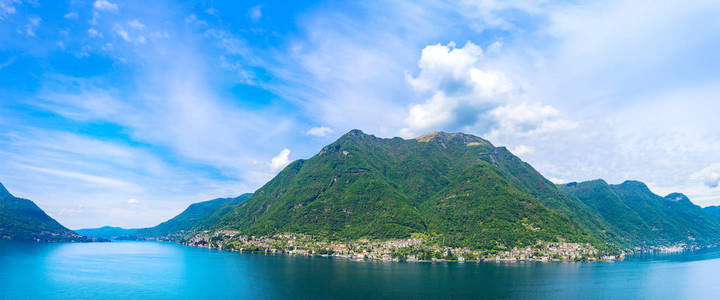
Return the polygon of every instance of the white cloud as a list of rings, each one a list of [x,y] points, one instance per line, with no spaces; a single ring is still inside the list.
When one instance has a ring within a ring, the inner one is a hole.
[[[283,168],[290,163],[289,157],[290,151],[289,149],[285,148],[276,156],[272,158],[270,163],[268,164],[272,171],[277,171]]]
[[[534,152],[534,148],[524,145],[520,145],[510,150],[516,155],[521,156],[527,154],[533,153]]]
[[[563,119],[561,114],[558,110],[551,106],[538,103],[521,103],[517,104],[510,104],[498,107],[489,113],[496,120],[497,124],[490,135],[514,134],[515,135],[529,135],[549,132],[561,130],[567,130],[576,128],[579,125],[575,122]]]
[[[323,126],[319,126],[317,127],[313,127],[309,129],[306,133],[306,134],[320,137],[324,137],[334,132],[335,131],[331,128]]]
[[[33,16],[28,18],[28,22],[25,26],[25,33],[29,36],[35,36],[35,32],[37,28],[38,28],[41,21],[41,18],[37,16]]]
[[[705,184],[709,187],[713,188],[718,187],[718,186],[720,183],[720,173],[715,172],[710,174],[709,175],[706,179]]]
[[[138,187],[136,184],[117,179],[93,175],[70,171],[45,168],[25,165],[20,165],[21,168],[27,169],[53,175],[61,176],[86,181],[91,183],[96,184],[117,188],[138,189]]]
[[[97,10],[104,11],[116,11],[119,9],[118,8],[117,4],[111,2],[106,0],[96,0],[93,4],[93,8]]]
[[[137,29],[142,29],[146,27],[145,25],[136,19],[134,19],[130,21],[129,20],[128,25],[131,27]]]
[[[131,198],[127,200],[127,203],[132,204],[136,204],[140,202],[138,200],[134,198]]]
[[[533,15],[541,14],[546,12],[546,6],[554,1],[542,0],[535,0],[531,1],[525,0],[491,0],[473,1],[463,0],[455,8],[466,20],[471,28],[479,32],[491,29],[511,30],[516,29],[518,25],[514,23],[516,19],[522,19],[517,17],[518,14]]]
[[[697,180],[702,181],[703,184],[709,188],[717,188],[720,184],[720,163],[716,163],[708,166],[700,171],[693,174],[690,178]]]
[[[451,42],[446,45],[437,44],[424,47],[418,65],[420,72],[416,77],[406,76],[410,85],[415,91],[430,94],[430,98],[423,103],[410,105],[408,116],[405,120],[407,127],[402,130],[404,136],[411,136],[434,130],[461,130],[491,135],[508,134],[522,134],[527,135],[573,127],[573,122],[562,119],[559,111],[551,106],[538,103],[528,103],[525,96],[503,72],[484,69],[484,53],[480,47],[468,41],[463,48],[458,48]]]
[[[88,35],[91,37],[100,37],[100,39],[103,35],[94,28],[89,28],[88,31]]]
[[[416,91],[422,93],[430,93],[431,97],[426,102],[409,106],[409,115],[405,120],[407,127],[402,130],[404,135],[415,135],[438,129],[455,129],[469,126],[473,127],[487,119],[487,113],[491,110],[507,100],[514,88],[512,83],[502,72],[481,70],[481,61],[484,53],[481,48],[473,43],[468,41],[463,48],[457,48],[455,43],[451,42],[446,45],[437,44],[428,46],[423,49],[418,65],[420,71],[416,78],[406,75],[408,83]]]
[[[146,39],[144,35],[138,34],[136,30],[132,37],[129,32],[122,26],[117,23],[114,27],[115,33],[119,36],[126,42],[131,42],[136,45],[140,45],[145,43]],[[143,25],[139,22],[135,23],[131,21],[130,26],[136,29],[141,29]]]
[[[262,15],[262,9],[263,5],[257,5],[252,7],[251,7],[248,13],[248,14],[250,18],[253,22],[257,22],[261,19]]]
[[[0,21],[1,21],[8,17],[8,16],[16,13],[16,9],[15,4],[22,2],[19,0],[0,0]]]
[[[116,25],[115,28],[115,30],[116,34],[120,36],[124,41],[128,42],[132,41],[132,40],[129,35],[128,32],[121,27]]]
[[[72,19],[74,20],[78,19],[78,14],[75,12],[69,12],[64,15],[64,18],[68,19]]]

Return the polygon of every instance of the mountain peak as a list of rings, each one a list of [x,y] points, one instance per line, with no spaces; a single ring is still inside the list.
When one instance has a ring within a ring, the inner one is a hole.
[[[12,196],[4,186],[0,182],[0,197],[3,197]]]
[[[646,184],[640,181],[632,180],[627,180],[620,184],[622,186],[637,188],[644,189],[650,190],[649,189]]]
[[[346,133],[347,136],[356,136],[360,137],[367,136],[369,135],[365,133],[361,130],[357,129],[353,129]]]
[[[668,195],[663,198],[665,198],[672,201],[683,202],[691,202],[689,198],[685,195],[684,194],[675,192],[675,193],[668,194]]]
[[[429,142],[433,141],[445,144],[452,142],[457,142],[469,145],[469,146],[482,145],[491,145],[488,141],[476,136],[470,134],[460,133],[449,133],[441,131],[434,131],[429,133],[419,136],[413,139],[422,142]]]

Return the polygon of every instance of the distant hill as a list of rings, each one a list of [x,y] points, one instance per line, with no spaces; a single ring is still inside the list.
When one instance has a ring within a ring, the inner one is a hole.
[[[503,147],[496,147],[484,139],[469,134],[436,132],[408,140],[400,138],[383,139],[353,129],[309,159],[295,161],[220,220],[214,229],[232,229],[248,235],[266,235],[278,233],[301,233],[329,239],[392,238],[406,238],[415,233],[425,233],[439,236],[446,245],[489,249],[528,245],[541,241],[567,241],[599,243],[604,224],[584,203],[563,193],[552,183]]]
[[[720,219],[714,217],[707,211],[693,204],[685,195],[678,193],[673,193],[663,197],[652,193],[646,185],[637,181],[629,181],[616,185],[609,185],[603,179],[585,182],[560,185],[561,189],[582,201],[602,216],[604,220],[621,244],[634,247],[641,246],[673,245],[678,243],[697,244],[707,244],[720,242]]]
[[[10,194],[2,184],[0,184],[0,239],[15,240],[21,240],[43,242],[90,242],[99,240],[86,237],[78,234],[68,229],[49,216],[33,202],[27,199],[17,198]]]
[[[181,234],[193,231],[209,229],[212,226],[217,223],[220,218],[231,210],[235,205],[240,203],[252,195],[248,193],[234,198],[221,198],[192,204],[180,214],[154,227],[138,229],[124,238],[162,238]]]
[[[119,227],[103,226],[105,227],[86,229],[79,229],[74,231],[77,233],[88,237],[95,238],[102,238],[110,240],[118,239],[116,238],[120,237],[130,235],[135,233],[138,229],[127,229]]]

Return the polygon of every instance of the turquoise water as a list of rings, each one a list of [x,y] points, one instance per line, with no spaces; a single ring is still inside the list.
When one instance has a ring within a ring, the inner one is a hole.
[[[674,255],[639,257],[616,263],[401,263],[359,262],[333,258],[231,253],[166,243],[146,242],[124,242],[77,244],[43,244],[2,242],[0,246],[0,299],[46,298],[141,299],[170,298],[302,298],[308,299],[331,298],[502,298],[591,299],[606,298],[675,299],[720,298],[720,251],[712,250]]]

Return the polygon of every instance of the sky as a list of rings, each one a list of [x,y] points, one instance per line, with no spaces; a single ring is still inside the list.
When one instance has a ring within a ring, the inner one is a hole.
[[[497,146],[505,146],[556,183],[602,178],[611,183],[640,179],[659,195],[682,191],[700,206],[720,205],[720,4],[716,1],[365,1],[140,1],[92,0],[48,1],[0,0],[0,180],[13,195],[30,199],[70,229],[105,226],[151,227],[179,213],[190,203],[255,191],[293,160],[310,157],[343,134],[355,128],[377,136],[411,138],[432,131],[464,132],[484,137]]]

